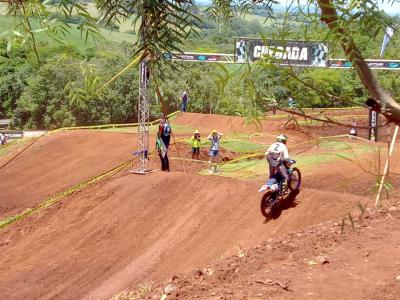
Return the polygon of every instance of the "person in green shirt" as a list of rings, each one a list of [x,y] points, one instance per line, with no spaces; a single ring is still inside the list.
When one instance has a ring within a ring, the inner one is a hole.
[[[158,152],[161,162],[161,170],[164,171],[168,171],[169,173],[169,162],[168,158],[167,153],[168,150],[163,141],[161,136],[160,132],[158,132],[156,138],[156,149]]]
[[[192,159],[196,159],[199,160],[200,146],[200,142],[201,142],[200,138],[200,134],[198,130],[195,130],[194,134],[191,138],[192,146]]]

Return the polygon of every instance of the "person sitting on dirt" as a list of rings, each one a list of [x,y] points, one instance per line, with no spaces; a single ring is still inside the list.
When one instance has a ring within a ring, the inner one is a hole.
[[[4,133],[2,131],[0,134],[0,146],[2,146],[6,144],[7,139]]]
[[[191,138],[192,146],[192,159],[196,159],[199,160],[200,146],[200,134],[198,130],[195,130],[194,134]]]
[[[349,134],[353,136],[357,136],[357,124],[356,120],[353,119],[352,122],[352,127],[349,132]]]
[[[217,162],[217,166],[214,166],[214,173],[218,167],[218,171],[220,171],[219,160],[218,162],[219,147],[220,139],[222,138],[223,134],[214,129],[208,136],[207,139],[211,141],[211,148],[209,154],[210,158],[209,163],[209,172],[212,173],[212,164]]]
[[[286,145],[288,138],[285,134],[280,134],[277,138],[277,142],[274,143],[269,147],[265,153],[266,158],[269,164],[269,177],[270,179],[274,178],[275,174],[278,173],[282,176],[284,180],[283,185],[287,184],[289,177],[287,173],[287,169],[284,163],[284,161],[289,159],[288,149]]]

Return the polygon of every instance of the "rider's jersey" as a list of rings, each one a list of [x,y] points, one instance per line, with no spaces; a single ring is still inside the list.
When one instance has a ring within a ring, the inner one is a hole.
[[[265,153],[265,155],[268,155],[270,161],[271,160],[279,161],[282,159],[288,159],[289,157],[288,149],[287,146],[283,143],[279,142],[275,142],[269,147]]]

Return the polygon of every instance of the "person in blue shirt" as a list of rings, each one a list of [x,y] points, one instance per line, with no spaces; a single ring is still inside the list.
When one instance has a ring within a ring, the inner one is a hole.
[[[162,149],[163,149],[163,151],[159,151],[160,155],[161,163],[161,169],[164,171],[170,171],[169,164],[168,154],[168,150],[170,143],[171,134],[172,132],[171,127],[169,123],[163,115],[160,119],[159,129],[157,135],[160,140],[161,141],[157,141],[162,143],[164,147],[162,147],[162,145],[157,148]]]
[[[186,90],[185,90],[182,95],[182,106],[181,110],[182,112],[186,112],[187,110],[188,95]]]

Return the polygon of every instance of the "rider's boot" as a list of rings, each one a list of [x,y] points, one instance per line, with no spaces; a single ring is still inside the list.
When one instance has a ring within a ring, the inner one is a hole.
[[[212,162],[210,161],[208,162],[209,166],[209,172],[210,174],[213,173],[212,168]]]
[[[282,190],[285,190],[287,187],[287,181],[285,178],[282,183]]]
[[[218,166],[215,164],[214,163],[213,169],[213,173],[218,173]]]

